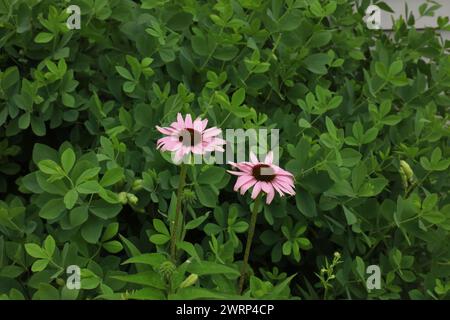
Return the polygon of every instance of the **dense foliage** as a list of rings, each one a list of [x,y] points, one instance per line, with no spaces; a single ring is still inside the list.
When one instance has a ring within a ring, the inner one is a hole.
[[[161,136],[154,126],[170,124],[179,112],[209,119],[209,124],[222,128],[280,128],[281,165],[296,176],[296,197],[278,198],[261,209],[249,263],[253,272],[245,291],[246,297],[270,299],[410,299],[441,299],[450,298],[450,224],[449,169],[450,43],[443,41],[435,29],[416,31],[412,14],[395,22],[392,33],[368,29],[362,17],[370,1],[332,0],[233,0],[229,1],[161,0],[76,0],[72,1],[2,0],[0,6],[0,296],[5,299],[94,299],[235,298],[250,214],[251,198],[233,191],[234,178],[227,173],[228,165],[197,165],[188,167],[187,183],[182,193],[184,219],[177,263],[168,258],[170,229],[174,214],[179,171],[166,154],[156,150],[156,142]],[[69,290],[65,284],[68,265],[81,267],[81,290]],[[81,8],[81,29],[68,30],[66,8],[73,3]],[[367,290],[367,266],[378,265],[381,269],[381,289]],[[435,7],[431,4],[420,7],[421,15],[432,15]],[[449,30],[448,18],[438,19],[440,28]],[[384,11],[390,8],[384,3],[377,3]]]

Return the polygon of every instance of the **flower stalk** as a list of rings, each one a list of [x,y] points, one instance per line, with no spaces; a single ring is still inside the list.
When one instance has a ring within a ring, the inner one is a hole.
[[[180,173],[177,192],[177,199],[175,217],[171,235],[170,252],[172,261],[176,263],[177,256],[176,258],[177,248],[176,244],[179,238],[178,233],[180,223],[181,211],[182,199],[182,195],[186,180],[187,166],[183,162],[180,167]]]
[[[246,245],[245,249],[243,265],[242,266],[239,284],[239,294],[241,295],[243,291],[245,279],[247,275],[248,271],[248,261],[250,253],[252,243],[254,235],[257,218],[258,213],[261,201],[261,196],[257,196],[254,203],[253,208],[251,215],[251,219],[248,232]]]

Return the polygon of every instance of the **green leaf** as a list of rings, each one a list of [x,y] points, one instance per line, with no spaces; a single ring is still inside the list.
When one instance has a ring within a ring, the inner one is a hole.
[[[83,224],[88,218],[88,207],[85,205],[78,207],[71,210],[69,214],[69,220],[71,224],[71,225],[75,227]]]
[[[375,140],[378,134],[378,129],[376,128],[371,128],[366,132],[365,133],[363,137],[363,141],[361,141],[365,144],[367,144]]]
[[[240,88],[232,94],[231,104],[236,107],[241,106],[245,99],[245,90],[244,88]]]
[[[100,187],[100,191],[98,193],[101,198],[107,202],[111,204],[116,204],[120,202],[118,195],[118,194],[110,190],[106,189],[105,189],[102,187]]]
[[[158,245],[162,245],[166,243],[170,240],[170,237],[166,235],[162,234],[155,234],[151,236],[150,237],[150,241],[155,244]]]
[[[94,201],[89,208],[90,211],[95,215],[100,218],[105,219],[103,220],[114,218],[121,211],[122,207],[121,205],[117,204],[111,204],[107,202],[102,200],[97,200],[99,201]]]
[[[49,257],[53,256],[54,250],[55,252],[56,244],[54,238],[50,235],[48,235],[44,241],[44,248]]]
[[[390,65],[388,73],[389,75],[389,77],[391,77],[395,76],[401,72],[403,68],[403,63],[401,60],[397,60]]]
[[[185,230],[190,230],[195,229],[201,225],[209,216],[209,213],[208,213],[204,215],[196,218],[188,222],[185,226]]]
[[[223,178],[226,172],[224,168],[219,167],[215,166],[213,166],[209,167],[200,173],[198,178],[197,181],[198,183],[207,185],[212,184],[217,184],[222,181]]]
[[[39,272],[45,269],[49,263],[49,260],[47,259],[41,259],[37,260],[33,263],[31,268],[32,272]]]
[[[63,199],[53,199],[49,201],[41,208],[39,212],[39,216],[42,218],[50,220],[53,219],[57,218],[61,213],[65,211],[66,207],[64,203]]]
[[[188,270],[190,273],[194,273],[200,276],[202,275],[225,274],[232,276],[238,277],[241,273],[237,270],[225,265],[209,261],[203,261],[199,262],[195,261],[188,266]]]
[[[43,160],[38,163],[38,165],[39,169],[43,172],[50,175],[58,175],[62,174],[62,170],[60,166],[55,162],[52,160]]]
[[[427,211],[422,214],[422,217],[429,222],[434,224],[438,225],[448,219],[447,218],[443,213],[442,213],[438,211]]]
[[[311,124],[306,120],[302,118],[300,118],[298,123],[299,127],[304,128],[311,128]]]
[[[38,245],[34,243],[28,243],[24,245],[25,247],[26,252],[32,257],[40,259],[48,259],[49,257],[46,251],[43,249]]]
[[[103,248],[110,253],[112,253],[114,254],[119,252],[122,251],[123,247],[121,243],[118,241],[116,240],[112,240],[114,241],[110,241],[103,243]]]
[[[345,206],[342,206],[346,219],[348,225],[352,225],[357,222],[357,218],[354,213]]]
[[[100,171],[101,168],[99,167],[93,167],[95,168],[90,168],[86,170],[82,173],[80,175],[77,179],[76,181],[76,185],[77,185],[97,176],[97,175]]]
[[[296,203],[297,207],[301,213],[302,213],[307,217],[313,217],[317,216],[317,213],[316,204],[313,197],[312,197],[310,193],[302,189],[301,189],[297,191],[296,196]]]
[[[308,249],[312,248],[312,245],[309,239],[302,237],[301,238],[297,238],[296,241],[299,245],[301,249],[306,250],[310,250]]]
[[[304,61],[305,67],[310,71],[316,74],[323,75],[327,73],[327,69],[325,65],[329,63],[329,58],[327,54],[322,53],[318,53],[308,56]]]
[[[60,298],[59,291],[51,285],[47,283],[39,283],[39,288],[35,295],[40,300],[59,300]]]
[[[130,72],[125,68],[120,66],[116,66],[116,71],[124,78],[131,81],[134,81],[134,79]]]
[[[136,84],[135,83],[130,81],[126,81],[123,85],[123,90],[128,93],[130,93],[134,91],[136,87]]]
[[[83,225],[81,229],[81,235],[85,241],[89,242],[87,243],[95,244],[99,241],[100,237],[103,227],[103,223],[101,223],[99,219],[95,219],[91,216],[87,222],[83,224]]]
[[[289,241],[287,241],[283,244],[282,249],[283,255],[289,256],[291,254],[292,250],[292,243]]]
[[[75,98],[71,95],[67,93],[62,93],[62,101],[64,105],[70,108],[76,107],[75,106]]]
[[[118,223],[110,223],[107,227],[103,233],[101,240],[103,242],[109,240],[115,236],[116,235],[118,231],[119,225]]]
[[[385,80],[388,79],[389,75],[388,76],[388,71],[385,65],[382,63],[378,61],[375,64],[375,71],[376,73],[380,78]]]
[[[309,41],[309,46],[312,48],[316,48],[324,46],[329,43],[332,37],[332,33],[330,31],[326,30],[322,31],[316,32],[314,32]]]
[[[159,274],[153,271],[146,271],[135,274],[123,275],[111,276],[111,278],[129,283],[137,284],[141,285],[155,288],[160,289],[165,289],[166,285]]]
[[[138,264],[142,264],[149,265],[155,268],[158,268],[163,262],[167,261],[167,257],[160,253],[146,253],[148,254],[143,254],[130,258],[124,262],[122,263],[125,264],[131,264],[129,263]]]
[[[183,241],[181,241],[177,243],[177,247],[182,250],[183,250],[196,259],[198,260],[196,261],[200,261],[200,258],[198,254],[196,249],[195,249],[194,245],[189,242]]]
[[[109,169],[105,174],[100,181],[100,185],[104,187],[110,186],[115,184],[121,180],[124,176],[123,168],[117,167],[115,168]]]
[[[168,229],[162,220],[158,219],[153,219],[153,225],[156,231],[157,231],[162,234],[169,236],[170,236],[169,230]]]
[[[420,159],[420,163],[424,169],[428,171],[432,171],[433,170],[432,165],[429,160],[425,157],[421,157]]]
[[[91,180],[93,181],[87,181],[83,183],[82,183],[76,187],[77,191],[81,194],[88,194],[97,193],[100,191],[101,187],[97,181]]]
[[[54,37],[53,33],[41,32],[34,38],[34,42],[37,43],[47,43],[51,41]]]
[[[74,164],[76,159],[76,156],[74,152],[71,148],[68,148],[62,153],[61,158],[61,163],[64,170],[67,174],[68,174],[73,167]]]
[[[218,197],[210,187],[211,186],[203,185],[196,185],[195,188],[197,196],[201,204],[207,207],[213,208],[216,204],[217,200]]]
[[[75,204],[78,199],[78,193],[75,189],[71,189],[69,192],[68,191],[64,197],[64,203],[67,209],[69,209],[69,210],[73,208]]]
[[[28,128],[30,124],[30,113],[28,112],[26,112],[19,118],[18,123],[19,128],[23,130]]]

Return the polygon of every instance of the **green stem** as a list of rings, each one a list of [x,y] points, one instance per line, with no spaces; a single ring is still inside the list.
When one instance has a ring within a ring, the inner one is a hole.
[[[328,285],[329,284],[325,283],[324,290],[324,295],[323,300],[327,300],[328,296],[327,298],[328,290]]]
[[[251,216],[251,219],[248,233],[245,251],[244,256],[243,266],[242,266],[239,284],[239,294],[242,294],[246,275],[247,273],[248,265],[248,261],[250,253],[251,246],[254,235],[257,217],[261,200],[261,196],[257,196],[255,200]]]
[[[176,261],[176,243],[178,240],[178,236],[179,222],[181,214],[182,193],[185,183],[186,177],[187,167],[183,162],[181,165],[178,185],[177,196],[176,211],[175,216],[174,225],[172,229],[170,249],[171,257],[174,262]]]

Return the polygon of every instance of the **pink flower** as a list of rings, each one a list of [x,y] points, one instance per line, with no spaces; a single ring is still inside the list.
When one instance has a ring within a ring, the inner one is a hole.
[[[234,167],[239,169],[241,171],[227,171],[230,173],[239,176],[234,187],[234,191],[238,191],[240,188],[240,193],[243,194],[252,187],[253,187],[251,198],[254,199],[263,191],[266,195],[266,203],[270,204],[274,198],[276,190],[282,198],[283,194],[295,195],[294,186],[294,178],[292,174],[273,164],[273,153],[269,152],[263,162],[259,162],[255,154],[250,153],[250,162],[229,163]]]
[[[186,155],[193,153],[196,154],[203,155],[207,152],[218,151],[225,152],[222,146],[226,143],[224,140],[218,137],[221,133],[220,129],[216,127],[206,128],[208,121],[209,120],[197,118],[193,122],[190,114],[186,115],[185,120],[179,112],[177,115],[177,121],[171,123],[169,127],[162,127],[156,126],[157,130],[166,136],[157,141],[157,149],[161,149],[163,151],[170,151],[175,153],[174,159],[177,163]]]

